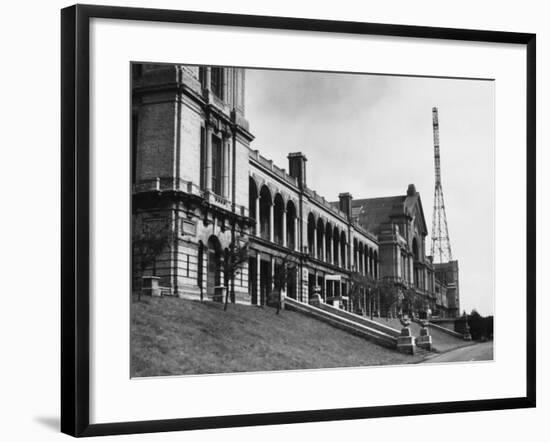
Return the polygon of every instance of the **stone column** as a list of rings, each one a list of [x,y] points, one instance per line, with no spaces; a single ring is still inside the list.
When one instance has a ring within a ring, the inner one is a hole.
[[[258,251],[257,256],[257,276],[256,274],[257,280],[257,285],[256,289],[257,293],[257,299],[256,303],[259,307],[261,304],[261,255]]]
[[[260,217],[260,196],[258,193],[256,200],[256,236],[260,236],[261,232]]]
[[[287,247],[287,213],[286,208],[283,208],[283,215],[282,226],[283,246],[286,247]]]
[[[211,67],[206,67],[205,70],[206,75],[204,76],[206,77],[205,80],[205,89],[208,91],[210,91],[211,87]]]
[[[269,205],[269,238],[270,242],[274,242],[274,205],[272,201]]]
[[[317,258],[318,253],[317,246],[317,230],[315,226],[314,225],[313,232],[313,249],[312,257]]]
[[[223,97],[219,97],[225,102],[229,102],[229,95],[228,80],[229,70],[227,69],[223,69],[222,73],[223,83]]]
[[[324,260],[324,261],[328,260],[326,258],[326,232],[323,232],[322,235],[322,252]]]
[[[205,187],[206,191],[212,191],[212,129],[211,125],[207,121],[206,126],[206,132],[205,136],[206,140],[206,147],[205,170]],[[208,77],[209,68],[208,67],[207,76]]]
[[[356,261],[354,244],[353,241],[352,237],[350,237],[350,261],[349,266],[350,264],[350,269],[353,269],[353,265],[354,266]]]
[[[294,247],[295,251],[298,251],[299,249],[298,227],[298,218],[296,215],[294,218]]]
[[[270,255],[270,271],[271,275],[270,280],[269,291],[268,296],[270,296],[274,288],[275,267],[275,260],[272,255],[271,257]]]
[[[332,237],[330,240],[330,263],[333,264],[334,264],[334,240]]]
[[[229,192],[229,157],[230,149],[228,141],[226,137],[224,137],[222,142],[223,150],[223,174],[222,178],[223,188],[223,197],[227,199],[230,197]]]

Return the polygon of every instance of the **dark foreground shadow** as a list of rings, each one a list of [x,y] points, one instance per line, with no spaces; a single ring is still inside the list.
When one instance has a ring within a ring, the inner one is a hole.
[[[47,417],[35,417],[34,420],[43,426],[53,431],[58,432],[60,431],[60,421],[59,417],[54,417],[51,416]]]

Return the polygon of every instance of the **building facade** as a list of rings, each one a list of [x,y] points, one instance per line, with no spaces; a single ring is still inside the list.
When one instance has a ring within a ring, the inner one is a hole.
[[[373,279],[390,278],[413,286],[436,306],[434,266],[425,254],[426,227],[419,195],[412,185],[396,213],[377,210],[373,200],[354,200],[349,192],[340,193],[338,202],[328,202],[307,185],[307,157],[300,152],[288,153],[288,170],[279,167],[250,146],[254,138],[244,109],[245,69],[237,68],[134,64],[132,71],[132,206],[134,238],[159,230],[167,242],[150,264],[134,254],[133,272],[135,289],[143,276],[155,274],[166,293],[190,299],[216,298],[227,284],[223,263],[235,247],[248,247],[248,258],[232,281],[232,302],[260,305],[268,304],[279,274],[289,272],[285,286],[287,296],[307,303],[316,286],[325,302],[345,299],[354,273]],[[455,294],[458,300],[458,267],[456,267]],[[374,300],[368,308],[380,311]]]
[[[367,230],[376,234],[379,241],[380,257],[380,277],[393,281],[404,290],[412,291],[424,306],[424,310],[429,310],[437,316],[456,316],[458,299],[458,264],[434,264],[431,256],[426,254],[426,239],[428,232],[420,195],[413,184],[409,184],[405,194],[396,196],[355,200],[353,204],[353,214],[358,223]]]

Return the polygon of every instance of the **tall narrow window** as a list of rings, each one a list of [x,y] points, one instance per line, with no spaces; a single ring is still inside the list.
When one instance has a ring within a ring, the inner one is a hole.
[[[218,195],[222,195],[222,163],[223,159],[222,154],[222,141],[220,138],[213,136],[212,139],[212,191]]]
[[[132,159],[132,184],[136,184],[137,166],[137,148],[138,126],[138,115],[133,113],[132,118],[132,136],[131,145],[132,153],[131,151]]]
[[[211,89],[212,93],[218,97],[218,98],[223,99],[223,68],[219,68],[211,67]]]
[[[204,67],[199,67],[199,80],[202,87],[203,88],[207,87],[206,86],[206,68]]]
[[[206,162],[206,157],[205,128],[201,126],[200,137],[200,188],[205,190],[206,184],[205,174]]]

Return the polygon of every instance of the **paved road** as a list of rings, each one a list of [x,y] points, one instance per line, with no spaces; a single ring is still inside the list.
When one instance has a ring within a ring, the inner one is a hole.
[[[480,361],[491,360],[493,359],[493,342],[491,341],[481,343],[477,343],[473,345],[460,348],[453,350],[447,352],[433,357],[429,357],[422,362],[429,363],[452,362]]]

